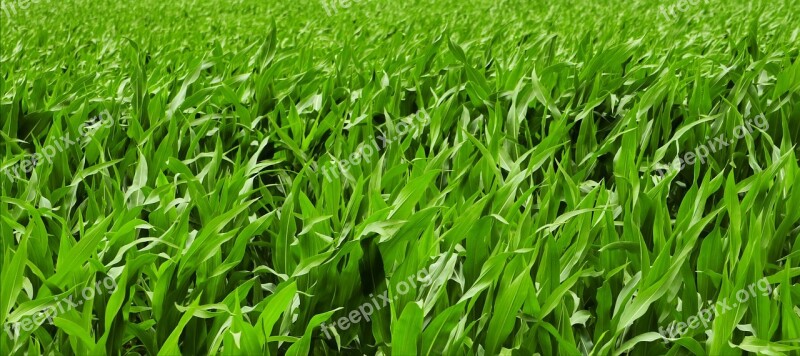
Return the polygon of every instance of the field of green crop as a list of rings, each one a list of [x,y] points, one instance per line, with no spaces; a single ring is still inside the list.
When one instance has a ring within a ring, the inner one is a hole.
[[[2,0],[0,15],[0,353],[8,355],[800,355],[800,2],[793,0],[531,0],[282,0]]]

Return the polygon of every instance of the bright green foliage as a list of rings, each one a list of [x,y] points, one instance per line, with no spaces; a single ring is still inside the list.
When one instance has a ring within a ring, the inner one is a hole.
[[[681,1],[362,0],[328,14],[320,1],[75,0],[33,3],[0,20],[0,320],[20,330],[0,333],[0,354],[55,355],[361,355],[743,355],[797,355],[800,351],[800,180],[800,1],[698,1],[666,18],[658,9]],[[712,302],[737,300],[743,289],[748,299],[679,335],[659,330],[696,322]],[[113,120],[84,131],[86,121],[99,116]],[[704,148],[702,159],[674,161]],[[25,160],[39,153],[35,169]],[[58,311],[42,322],[42,311]],[[342,172],[330,160],[349,165]],[[727,142],[710,149],[719,136]]]

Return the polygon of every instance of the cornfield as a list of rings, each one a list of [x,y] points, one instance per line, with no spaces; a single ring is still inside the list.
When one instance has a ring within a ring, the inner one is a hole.
[[[800,1],[576,0],[563,1],[345,0],[123,0],[3,0],[0,10],[0,333],[1,355],[800,355],[800,18]]]

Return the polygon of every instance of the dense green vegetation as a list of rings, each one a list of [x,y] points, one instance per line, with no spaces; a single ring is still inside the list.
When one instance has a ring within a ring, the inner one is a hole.
[[[800,342],[800,148],[800,3],[793,1],[652,0],[544,1],[367,0],[343,2],[230,0],[44,1],[5,0],[0,16],[0,264],[0,354],[31,355],[363,355],[799,355]]]

